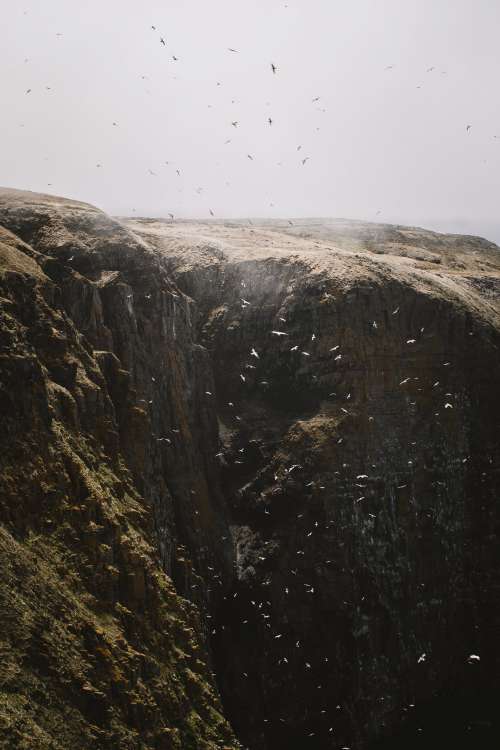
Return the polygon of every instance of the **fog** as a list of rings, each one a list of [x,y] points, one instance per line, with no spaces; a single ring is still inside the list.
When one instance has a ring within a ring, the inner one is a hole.
[[[500,179],[500,103],[498,93],[500,4],[489,0],[301,0],[243,0],[184,1],[88,0],[84,3],[50,0],[20,4],[4,0],[2,7],[2,134],[0,142],[0,181],[2,185],[67,196],[97,204],[111,214],[189,217],[274,217],[329,216],[418,225],[449,231],[477,233],[500,242],[498,203]]]

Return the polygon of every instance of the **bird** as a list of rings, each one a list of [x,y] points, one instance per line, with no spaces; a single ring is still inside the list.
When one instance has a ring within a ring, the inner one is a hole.
[[[298,349],[298,345],[296,345],[289,350],[291,351],[297,351]]]
[[[312,100],[313,103],[319,101],[320,97],[319,96],[314,98]]]
[[[238,127],[238,121],[232,121],[231,123],[233,127],[236,127],[234,128]]]
[[[178,61],[178,58],[174,55],[173,54],[172,58],[174,61]]]
[[[239,53],[239,51],[233,48],[228,48],[228,52],[229,51],[233,53]]]
[[[272,330],[271,333],[278,336],[288,336],[288,333],[285,332]]]
[[[170,213],[168,214],[171,219],[173,220],[174,218],[174,214],[172,213]]]
[[[466,130],[467,132],[470,131],[470,130],[472,126],[470,124],[466,126]]]
[[[166,46],[166,43],[164,39],[162,38],[164,37],[160,37],[160,43],[164,46]]]
[[[307,157],[302,160],[302,165],[305,165],[308,160],[311,158],[309,157]]]
[[[247,154],[247,158],[250,160],[253,160],[253,157],[249,154]]]
[[[255,358],[259,358],[259,355],[255,349],[256,348],[252,348],[251,351],[251,356],[254,356]]]
[[[211,216],[215,216],[215,215],[212,209],[209,209],[210,214]]]
[[[240,374],[240,377],[243,382],[246,382],[246,379],[244,375],[242,374]]]
[[[277,70],[277,66],[273,63],[271,63],[271,67],[273,74],[276,74]]]
[[[269,116],[268,121],[269,125],[272,126],[273,122],[272,118],[270,117]]]
[[[408,344],[412,344],[416,343],[416,340],[414,339],[409,339],[405,342]]]

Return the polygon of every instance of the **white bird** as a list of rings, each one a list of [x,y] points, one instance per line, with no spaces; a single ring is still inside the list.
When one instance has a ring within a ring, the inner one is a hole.
[[[212,393],[209,391],[205,391],[206,395],[212,396]]]
[[[424,653],[423,652],[419,658],[418,657],[417,663],[424,663],[426,660],[426,656],[427,656],[425,652]]]
[[[410,378],[409,377],[405,379],[399,383],[399,385],[403,385],[410,381]]]
[[[316,336],[313,332],[311,339],[313,342],[316,338]]]
[[[259,358],[259,355],[255,349],[256,348],[252,348],[251,351],[251,356],[256,357],[254,358]]]
[[[288,336],[288,333],[280,331],[276,331],[274,329],[271,333],[278,336]]]
[[[392,315],[394,315],[398,314],[398,313],[400,309],[398,306],[392,313]]]
[[[412,344],[416,343],[416,340],[414,339],[410,339],[405,342],[408,344]]]
[[[245,305],[250,305],[251,303],[243,298],[241,298],[242,303]]]
[[[476,654],[470,654],[468,658],[469,662],[476,661],[480,661],[480,656]]]
[[[298,345],[296,345],[289,350],[291,351],[297,351],[298,349]]]
[[[308,357],[311,355],[307,352],[303,351],[301,353],[306,356]]]
[[[242,374],[240,374],[240,377],[243,382],[246,382],[246,379],[244,375]]]
[[[340,347],[340,345],[337,345],[333,347],[328,351],[332,352],[338,350]]]
[[[451,405],[448,401],[446,404],[445,402],[445,409],[451,409],[453,408],[452,403]]]
[[[340,354],[335,357],[335,361],[337,361],[341,359],[342,357],[342,355]]]
[[[377,323],[374,321],[373,320],[372,327],[375,329],[379,328],[378,327]]]

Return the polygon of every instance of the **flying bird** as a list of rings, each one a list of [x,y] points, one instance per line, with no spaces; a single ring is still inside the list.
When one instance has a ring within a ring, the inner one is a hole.
[[[212,209],[209,209],[210,215],[213,216],[215,215]]]
[[[276,331],[274,329],[271,333],[278,336],[288,336],[288,333],[280,331]]]
[[[233,48],[228,48],[228,52],[229,51],[233,53],[239,53],[239,51]]]
[[[470,123],[468,126],[467,124],[466,130],[467,132],[470,131],[471,127]]]
[[[271,67],[273,74],[276,74],[277,70],[277,66],[273,63],[271,63]]]
[[[163,38],[162,36],[160,39],[160,43],[164,46],[166,46],[166,43],[164,39]]]

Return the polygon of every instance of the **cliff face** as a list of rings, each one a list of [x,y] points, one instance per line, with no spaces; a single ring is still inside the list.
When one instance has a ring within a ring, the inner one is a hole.
[[[223,587],[203,584],[197,571],[210,567],[218,581],[226,580],[232,568],[230,547],[223,548],[218,539],[227,534],[215,469],[216,421],[204,394],[213,385],[205,351],[192,340],[190,301],[175,288],[149,249],[122,227],[90,206],[8,191],[0,193],[0,348],[0,413],[2,418],[0,461],[1,581],[0,747],[199,748],[236,747],[216,694],[206,647],[206,618],[200,616]]]
[[[369,747],[375,741],[442,743],[453,735],[476,742],[496,734],[495,687],[500,671],[497,637],[500,625],[498,529],[500,378],[500,250],[486,241],[403,228],[329,221],[229,223],[114,221],[89,205],[17,191],[0,191],[0,470],[1,578],[0,747],[237,748],[227,718],[241,741],[251,749]]]
[[[500,383],[499,334],[500,254],[496,246],[476,238],[451,237],[418,230],[336,222],[305,222],[300,226],[222,224],[198,225],[136,221],[128,224],[160,252],[178,286],[199,303],[199,339],[212,354],[220,427],[223,486],[232,515],[237,571],[232,593],[220,609],[213,645],[227,711],[240,737],[254,748],[363,747],[403,725],[401,741],[452,742],[495,733],[494,686],[500,672],[496,636],[500,623],[498,592],[498,511]]]

